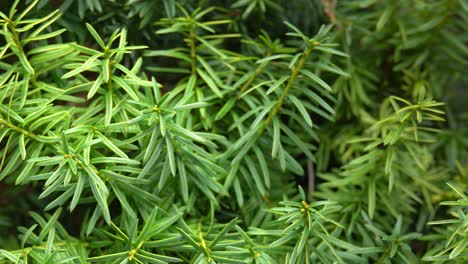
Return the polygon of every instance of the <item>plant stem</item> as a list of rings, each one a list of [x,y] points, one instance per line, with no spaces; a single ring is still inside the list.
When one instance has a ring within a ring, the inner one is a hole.
[[[286,87],[280,97],[273,110],[267,118],[263,123],[260,128],[257,132],[257,137],[261,136],[266,128],[271,122],[275,116],[279,113],[286,98],[290,90],[293,86],[299,75],[300,71],[303,67],[314,46],[319,45],[319,43],[314,42],[310,44],[304,51],[300,60],[298,64],[292,68],[291,72],[292,71],[287,83]]]
[[[18,127],[10,123],[3,119],[0,119],[0,125],[2,126],[6,126],[15,131],[23,134],[34,139],[36,139],[36,135],[31,132],[28,131]]]
[[[267,65],[269,63],[264,63],[255,69],[254,73],[251,78],[249,78],[245,84],[241,87],[240,91],[241,93],[247,89],[261,72],[262,72]],[[267,57],[271,56],[271,52],[267,52],[266,57]]]
[[[23,48],[20,41],[19,36],[15,28],[14,21],[7,21],[8,26],[7,26],[11,33],[13,37],[13,40],[15,44],[20,52],[24,53]]]
[[[191,61],[191,74],[194,75],[196,74],[196,53],[195,38],[195,34],[193,26],[193,24],[190,28],[188,43],[189,42]]]
[[[377,264],[379,264],[383,263],[385,259],[390,252],[391,248],[391,246],[388,246],[380,257],[377,262]]]
[[[88,247],[90,243],[86,242],[78,241],[70,242],[66,241],[62,241],[60,242],[54,243],[54,247],[58,247],[57,248],[68,245],[75,247],[79,246]],[[36,246],[27,247],[18,250],[10,251],[11,254],[22,253],[17,257],[19,258],[28,255],[30,251],[31,251],[35,248],[44,249],[47,247],[44,245],[40,245]],[[0,260],[2,260],[1,257]]]

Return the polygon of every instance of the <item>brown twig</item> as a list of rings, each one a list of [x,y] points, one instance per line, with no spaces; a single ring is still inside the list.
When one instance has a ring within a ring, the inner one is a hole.
[[[309,160],[307,165],[308,175],[308,191],[310,198],[311,198],[315,188],[315,176],[314,165],[312,160]]]
[[[321,0],[322,3],[324,7],[324,12],[329,18],[331,23],[333,24],[337,24],[336,13],[335,14],[337,0]]]

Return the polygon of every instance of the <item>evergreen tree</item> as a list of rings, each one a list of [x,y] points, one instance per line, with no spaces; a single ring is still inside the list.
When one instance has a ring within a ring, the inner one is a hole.
[[[361,0],[241,0],[235,1],[151,0],[95,1],[15,0],[0,3],[0,263],[420,263],[467,263],[468,257],[468,145],[466,74],[468,59],[468,3],[464,0],[411,1]]]

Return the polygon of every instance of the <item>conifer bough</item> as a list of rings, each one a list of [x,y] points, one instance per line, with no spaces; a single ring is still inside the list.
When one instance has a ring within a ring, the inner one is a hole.
[[[417,1],[327,1],[241,0],[227,4],[222,1],[163,0],[29,1],[17,0],[0,9],[0,263],[374,263],[464,263],[468,261],[468,139],[466,101],[467,29],[467,4],[465,0]]]

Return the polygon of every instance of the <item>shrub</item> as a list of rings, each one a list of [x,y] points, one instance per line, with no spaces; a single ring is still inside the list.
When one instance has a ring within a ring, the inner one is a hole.
[[[466,86],[468,5],[465,0],[415,1],[242,0],[236,1],[145,0],[47,1],[17,1],[3,5],[0,14],[0,186],[2,193],[0,216],[0,263],[318,263],[461,263],[468,261],[468,154]]]

